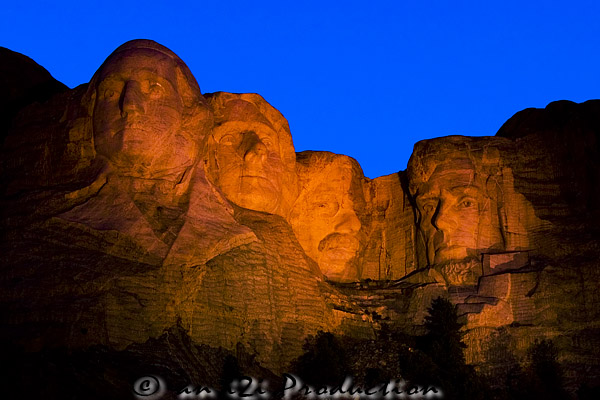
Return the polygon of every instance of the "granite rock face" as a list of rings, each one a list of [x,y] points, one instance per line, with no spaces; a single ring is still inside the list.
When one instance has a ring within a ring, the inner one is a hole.
[[[336,290],[325,283],[317,265],[305,255],[289,224],[281,216],[262,212],[287,213],[296,193],[295,155],[286,120],[258,95],[213,94],[206,102],[186,65],[171,51],[152,41],[140,40],[124,43],[107,59],[87,85],[26,108],[16,117],[3,149],[2,327],[4,340],[32,351],[60,345],[71,348],[101,345],[120,351],[134,344],[147,342],[179,323],[194,343],[234,350],[241,347],[272,371],[279,371],[300,353],[305,337],[320,330],[344,331],[346,326],[363,324],[360,316],[335,310],[329,298],[336,297]],[[240,145],[245,146],[243,171],[264,174],[232,194],[227,179]],[[220,139],[225,129],[229,138],[237,135],[246,138],[234,147]],[[278,150],[266,153],[265,148],[275,142]],[[236,193],[260,202],[248,203]],[[225,150],[213,147],[218,140]]]
[[[536,340],[552,339],[559,345],[561,361],[569,371],[569,385],[576,388],[584,375],[593,382],[600,376],[599,354],[593,347],[599,336],[598,302],[600,245],[598,202],[598,163],[600,131],[597,120],[600,110],[598,100],[579,104],[558,101],[541,110],[532,109],[518,113],[500,129],[497,136],[480,138],[446,137],[417,143],[408,167],[408,186],[415,205],[415,222],[418,234],[416,244],[418,270],[401,281],[408,283],[431,283],[419,290],[433,290],[441,284],[447,288],[445,296],[455,302],[466,323],[467,360],[493,375],[500,376],[525,357],[526,351]]]
[[[28,105],[37,102],[44,102],[54,95],[66,91],[67,87],[52,77],[49,72],[26,56],[12,51],[0,46],[0,57],[3,61],[0,67],[0,92],[3,96],[0,100],[0,143],[3,141],[7,134],[11,121],[18,111]]]
[[[3,116],[5,129],[0,168],[2,201],[0,255],[0,339],[4,344],[40,354],[60,348],[109,352],[144,357],[156,342],[171,350],[170,334],[182,347],[193,346],[190,364],[203,365],[198,345],[211,354],[236,354],[279,374],[300,354],[305,339],[321,330],[368,338],[385,323],[410,334],[418,333],[432,299],[442,295],[455,303],[465,323],[468,362],[497,377],[507,372],[537,339],[552,338],[558,346],[562,363],[570,368],[570,384],[600,381],[600,297],[600,164],[600,102],[556,102],[542,110],[528,109],[514,115],[493,138],[452,136],[417,142],[406,171],[370,180],[364,177],[359,164],[349,157],[326,152],[295,153],[289,126],[283,115],[257,94],[201,93],[195,78],[177,55],[155,42],[135,39],[111,53],[89,83],[68,91],[31,61],[22,73],[32,79],[17,81],[2,99],[13,110]],[[54,88],[30,101],[23,101],[38,83]],[[11,66],[24,58],[9,52],[1,54]],[[215,380],[219,371],[211,363],[210,378]],[[9,68],[4,75],[17,74]]]
[[[295,163],[296,157],[288,123],[280,113],[257,94],[236,94],[220,92],[206,96],[214,112],[215,118],[215,126],[208,139],[205,155],[205,162],[208,178],[223,191],[227,199],[241,207],[276,214],[286,217],[297,195],[297,180]]]
[[[349,157],[325,152],[307,152],[298,153],[297,164],[301,190],[289,219],[297,238],[309,257],[317,262],[322,273],[329,279],[337,281],[357,281],[361,276],[361,256],[364,252],[369,222],[366,214],[365,187],[367,182],[357,162]]]

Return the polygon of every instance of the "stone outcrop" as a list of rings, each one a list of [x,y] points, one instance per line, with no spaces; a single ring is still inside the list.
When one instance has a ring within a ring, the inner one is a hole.
[[[146,360],[152,345],[164,347],[163,361],[171,352],[200,367],[208,363],[206,376],[214,382],[221,370],[200,356],[200,347],[213,358],[236,354],[251,368],[282,372],[301,351],[306,338],[321,330],[359,337],[372,337],[374,331],[386,324],[413,335],[419,333],[430,302],[440,295],[454,302],[465,324],[466,359],[491,376],[500,376],[526,355],[527,348],[538,339],[551,338],[556,342],[573,387],[585,379],[599,381],[600,288],[600,101],[551,103],[545,110],[529,109],[516,114],[492,137],[452,136],[417,142],[406,171],[373,179],[365,179],[359,164],[348,156],[309,151],[295,154],[289,126],[283,115],[257,94],[201,93],[193,74],[174,53],[153,41],[135,40],[116,49],[87,84],[69,91],[33,62],[11,52],[2,51],[4,75],[18,74],[4,65],[25,65],[7,93],[1,164],[0,338],[6,347],[23,348],[29,355],[63,350],[102,357],[135,357]],[[194,350],[184,357],[186,346]]]
[[[456,303],[466,323],[467,360],[497,377],[524,358],[527,350],[536,340],[552,338],[559,345],[561,361],[570,372],[569,383],[573,388],[583,375],[594,381],[599,375],[598,352],[591,348],[598,338],[598,266],[600,235],[598,229],[598,147],[600,132],[597,120],[600,105],[596,100],[580,104],[565,102],[552,103],[544,110],[526,110],[517,114],[500,129],[497,136],[480,138],[446,137],[417,143],[408,167],[410,193],[415,202],[417,232],[420,236],[416,243],[418,270],[401,281],[448,286],[446,296]]]
[[[128,42],[113,53],[93,77],[90,84],[29,107],[16,118],[3,150],[3,214],[2,319],[4,340],[32,351],[60,345],[71,349],[100,344],[119,351],[157,337],[178,323],[195,343],[234,350],[240,346],[273,371],[279,371],[300,353],[305,338],[321,329],[352,333],[350,327],[363,325],[362,317],[335,308],[336,289],[326,285],[317,265],[305,255],[286,219],[234,197],[213,167],[228,167],[227,156],[213,166],[207,156],[222,130],[255,138],[244,154],[259,164],[276,160],[282,174],[277,182],[277,211],[288,209],[295,192],[295,154],[285,119],[258,95],[213,94],[206,102],[186,65],[171,51],[149,40]],[[270,200],[259,183],[252,198]],[[278,142],[282,149],[266,154],[264,148]],[[257,171],[271,178],[274,170]]]
[[[12,120],[19,110],[30,104],[38,102],[42,102],[46,101],[56,94],[66,91],[67,87],[52,77],[49,72],[27,56],[12,51],[0,46],[0,58],[3,62],[0,66],[0,93],[2,93],[2,98],[0,98],[0,142],[1,144],[6,136]]]

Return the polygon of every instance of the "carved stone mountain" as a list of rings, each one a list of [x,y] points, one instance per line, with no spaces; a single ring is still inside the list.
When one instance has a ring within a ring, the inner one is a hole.
[[[257,371],[283,372],[301,352],[305,339],[321,330],[369,339],[384,323],[408,333],[419,332],[431,300],[441,295],[456,303],[465,323],[468,362],[500,378],[536,339],[551,338],[558,344],[561,362],[568,367],[571,387],[600,380],[600,117],[600,101],[550,103],[546,109],[524,109],[504,124],[495,137],[451,136],[417,142],[406,171],[367,180],[357,162],[348,156],[312,151],[295,153],[289,126],[283,115],[258,94],[203,93],[185,63],[169,49],[146,39],[123,44],[108,57],[89,83],[69,91],[33,62],[9,51],[1,51],[4,78],[13,85],[3,94],[5,134],[1,154],[0,341],[26,361],[61,351],[107,359],[151,360],[151,346],[160,346],[161,365],[173,366],[172,355],[189,360],[190,366],[207,366],[206,375],[190,372],[186,377],[216,379],[220,372],[211,359],[233,354]],[[183,381],[188,369],[176,367],[175,379]]]

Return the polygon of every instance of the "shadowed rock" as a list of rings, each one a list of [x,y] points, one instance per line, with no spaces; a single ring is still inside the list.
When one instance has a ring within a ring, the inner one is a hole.
[[[12,119],[20,109],[35,102],[43,103],[56,94],[64,92],[68,89],[65,85],[53,78],[48,71],[27,56],[12,51],[0,46],[0,91],[1,95],[0,100],[0,145],[3,141],[11,124]]]
[[[222,347],[218,354],[248,354],[273,372],[283,372],[292,359],[301,354],[304,338],[321,330],[368,338],[384,323],[410,334],[418,332],[432,299],[442,296],[452,300],[465,323],[466,360],[486,371],[497,367],[492,360],[517,360],[536,339],[554,339],[577,384],[585,376],[600,381],[598,347],[599,297],[600,110],[597,101],[552,103],[545,110],[526,110],[512,117],[493,138],[452,136],[417,142],[407,170],[369,181],[352,158],[325,152],[302,152],[296,156],[286,119],[259,95],[220,92],[203,97],[191,72],[173,52],[152,41],[136,40],[119,47],[103,64],[88,85],[44,96],[25,106],[12,93],[2,100],[15,105],[1,153],[1,208],[0,339],[8,346],[18,346],[43,358],[57,346],[95,357],[102,345],[100,375],[111,360],[133,351],[146,361],[155,342],[166,346],[167,359],[173,346],[192,348],[189,364],[172,375],[180,382],[190,368],[207,366],[211,380],[218,378],[214,362],[204,361],[196,346]],[[52,81],[34,65],[31,72],[44,82]],[[85,381],[86,371],[74,375]],[[185,350],[172,353],[184,358]],[[22,81],[15,88],[29,88]]]

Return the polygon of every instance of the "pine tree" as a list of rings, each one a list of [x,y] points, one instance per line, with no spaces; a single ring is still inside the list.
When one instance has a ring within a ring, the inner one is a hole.
[[[530,348],[528,352],[528,358],[530,363],[529,370],[529,374],[532,386],[539,395],[547,399],[564,399],[568,397],[562,386],[563,382],[563,377],[561,368],[558,362],[558,351],[551,340],[544,340],[540,341],[536,341]]]
[[[428,315],[426,316],[424,325],[427,331],[426,335],[424,336],[425,346],[424,350],[433,358],[438,366],[443,369],[450,370],[457,366],[464,366],[466,361],[462,350],[466,347],[462,340],[463,333],[461,331],[463,324],[459,323],[456,308],[449,300],[439,297],[432,301],[431,307],[428,308]]]
[[[349,373],[349,362],[344,348],[338,337],[330,333],[320,331],[316,336],[309,339],[304,346],[304,354],[296,360],[293,367],[293,371],[307,383],[314,385],[334,385],[341,384]]]
[[[424,324],[427,333],[422,337],[421,346],[424,352],[429,355],[438,367],[439,379],[446,399],[483,399],[487,397],[489,389],[479,378],[471,367],[467,365],[463,351],[467,347],[462,340],[463,336],[461,329],[463,325],[459,320],[456,308],[449,300],[439,297],[431,302]]]

